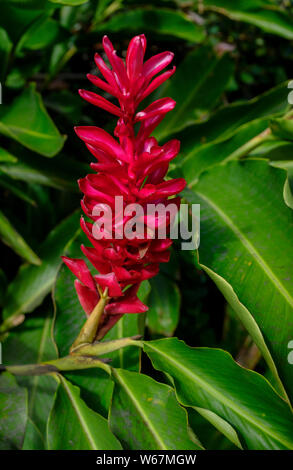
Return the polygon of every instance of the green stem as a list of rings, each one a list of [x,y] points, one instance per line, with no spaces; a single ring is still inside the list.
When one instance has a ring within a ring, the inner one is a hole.
[[[107,354],[125,347],[132,346],[142,347],[142,342],[138,340],[142,337],[139,335],[137,336],[123,338],[111,341],[104,341],[102,342],[98,341],[91,344],[83,344],[77,347],[72,351],[72,355],[80,355],[90,357],[97,357],[102,355]]]
[[[83,369],[96,368],[101,368],[107,372],[107,373],[111,374],[111,367],[101,360],[96,358],[96,357],[78,356],[69,355],[62,358],[38,364],[18,365],[7,366],[1,365],[0,367],[0,371],[7,371],[15,375],[21,375],[28,376],[43,375],[66,371],[79,370]]]
[[[16,314],[9,317],[1,324],[0,329],[0,334],[4,334],[8,332],[10,329],[14,328],[19,325],[24,321],[25,317],[25,315],[21,314]]]
[[[271,137],[271,130],[270,128],[266,128],[263,132],[254,137],[229,155],[224,161],[226,163],[227,161],[239,159],[244,157],[250,153],[253,150],[264,142],[270,139]]]
[[[106,306],[110,299],[108,296],[108,289],[107,287],[101,295],[100,299],[98,303],[88,318],[76,339],[70,349],[70,352],[74,352],[76,348],[83,344],[92,343],[96,336],[101,317],[103,313]]]

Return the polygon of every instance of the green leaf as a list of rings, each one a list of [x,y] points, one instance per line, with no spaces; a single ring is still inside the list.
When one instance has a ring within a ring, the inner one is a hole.
[[[1,65],[0,76],[0,83],[3,83],[4,81],[8,63],[10,53],[12,49],[13,45],[7,33],[4,29],[0,27],[0,61]]]
[[[80,388],[81,397],[92,410],[100,414],[107,419],[113,391],[114,384],[107,373],[101,369],[95,368],[91,369],[68,372],[64,375],[69,381]]]
[[[0,121],[0,133],[13,139],[30,149],[46,157],[52,157],[60,151],[64,143],[64,137],[60,135],[58,130],[48,114],[43,104],[42,99],[40,94],[36,92],[34,84],[30,84],[28,88],[24,90],[22,94],[14,100],[14,102],[8,107],[1,106]]]
[[[198,407],[193,407],[199,414],[213,425],[219,432],[233,443],[238,448],[242,449],[242,446],[240,442],[237,434],[235,430],[229,423],[213,412],[209,410]]]
[[[51,3],[63,5],[74,6],[82,5],[83,4],[89,2],[89,0],[49,0]]]
[[[9,152],[6,150],[2,148],[0,148],[0,162],[16,162],[17,160],[17,158]]]
[[[232,308],[233,311],[240,320],[258,347],[271,370],[272,371],[277,389],[284,398],[287,399],[287,395],[283,385],[279,377],[278,371],[275,364],[260,328],[251,313],[247,309],[239,300],[231,285],[223,278],[201,263],[200,265],[215,283],[224,296],[227,301]]]
[[[270,120],[270,127],[271,129],[273,134],[279,138],[292,141],[293,139],[293,122],[291,117],[291,119],[281,118],[275,118]]]
[[[30,312],[40,305],[44,298],[50,291],[54,283],[61,261],[60,256],[65,253],[67,248],[70,244],[77,234],[79,221],[79,211],[77,211],[63,221],[50,233],[45,241],[41,246],[39,252],[42,262],[41,266],[33,266],[23,265],[20,269],[16,277],[9,286],[5,298],[5,307],[3,311],[4,318],[15,317]]]
[[[199,449],[203,447],[192,441],[187,428],[187,418],[186,411],[177,403],[173,389],[167,385],[159,383],[145,375],[120,369],[113,369],[113,376],[115,384],[110,414],[110,426],[113,432],[120,440],[124,448],[134,450],[174,450],[176,449],[185,450]]]
[[[5,372],[0,375],[0,450],[14,450],[21,449],[23,443],[27,418],[27,394],[25,389],[18,386],[15,379],[11,374]]]
[[[16,44],[21,37],[34,21],[39,17],[44,14],[44,11],[49,11],[53,9],[53,5],[50,5],[47,0],[28,0],[24,1],[18,0],[1,0],[1,7],[0,26],[6,30],[12,41]]]
[[[245,447],[249,449],[293,449],[292,413],[288,405],[277,395],[272,387],[261,375],[243,368],[236,363],[229,354],[221,350],[205,348],[190,348],[183,342],[175,338],[170,338],[145,343],[145,350],[152,361],[155,368],[164,372],[172,377],[178,398],[183,405],[203,408],[211,411],[225,420],[237,431]]]
[[[235,430],[225,421],[217,415],[205,409],[205,417],[198,412],[196,408],[187,408],[189,422],[192,429],[197,429],[199,434],[199,438],[204,447],[208,450],[237,450],[237,448],[242,448]],[[219,428],[218,423],[222,423],[221,429]],[[213,415],[214,421],[210,420]],[[235,444],[232,443],[234,439]],[[228,435],[228,438],[225,436]]]
[[[161,139],[195,121],[213,107],[218,101],[232,75],[234,66],[230,58],[226,53],[219,58],[210,46],[202,46],[194,50],[183,60],[175,74],[162,89],[161,94],[165,96],[170,96],[175,100],[177,104],[174,110],[166,115],[164,122],[155,133],[156,137]]]
[[[184,177],[188,179],[189,183],[195,183],[202,172],[212,166],[230,159],[236,158],[236,152],[238,153],[245,144],[269,127],[269,118],[260,118],[242,125],[235,132],[228,140],[211,142],[205,145],[197,146],[192,150],[190,151],[179,165]]]
[[[148,305],[149,309],[147,313],[147,325],[151,332],[159,335],[172,336],[177,326],[179,320],[180,306],[180,292],[177,285],[166,276],[162,274],[158,274],[151,282],[151,292],[149,298]]]
[[[287,346],[293,335],[293,327],[292,323],[293,305],[292,279],[293,273],[292,264],[288,256],[293,235],[292,212],[283,202],[283,189],[286,178],[286,172],[272,167],[265,160],[250,160],[242,162],[233,161],[223,165],[218,165],[203,173],[198,182],[186,196],[189,202],[201,204],[201,242],[199,250],[200,262],[227,282],[217,282],[224,295],[231,285],[241,306],[235,310],[243,321],[246,317],[245,326],[264,354],[265,350],[260,341],[260,337],[248,313],[250,312],[262,333],[264,340],[274,360],[288,394],[292,396],[293,390],[292,371],[287,359]]]
[[[37,206],[37,202],[33,199],[23,190],[23,186],[21,184],[17,183],[10,178],[3,174],[1,174],[1,168],[0,171],[0,186],[4,188],[11,193],[22,200],[33,206]]]
[[[37,265],[41,265],[41,260],[23,238],[16,230],[4,214],[0,210],[0,237],[2,241],[13,249],[19,255],[30,263]]]
[[[26,428],[24,442],[22,448],[22,450],[44,450],[44,442],[40,433],[40,432],[33,422],[30,418],[28,418]]]
[[[87,174],[89,170],[88,164],[78,162],[65,155],[61,154],[55,157],[54,160],[48,159],[41,159],[32,154],[24,154],[22,156],[21,161],[19,160],[15,163],[6,163],[0,164],[0,171],[4,173],[13,179],[23,181],[27,183],[35,183],[65,191],[79,192],[78,185],[76,180],[81,176]]]
[[[5,365],[21,365],[38,363],[48,361],[56,358],[56,351],[50,335],[52,326],[52,316],[49,312],[46,316],[33,316],[27,319],[27,321],[11,332],[3,346],[5,352],[4,359]],[[37,375],[32,377],[28,376],[21,376],[17,377],[18,383],[22,386],[28,388],[28,411],[30,417],[38,428],[39,432],[45,433],[47,419],[53,403],[54,393],[56,389],[56,381],[48,375],[39,376]]]
[[[201,4],[203,8],[217,12],[237,21],[243,21],[247,23],[252,24],[262,29],[263,31],[278,35],[287,39],[293,39],[293,31],[292,20],[289,14],[278,6],[275,1],[267,0],[243,0],[235,2],[231,2],[230,0],[203,0]],[[198,4],[198,0],[194,2]]]
[[[248,101],[241,101],[235,102],[228,106],[224,106],[212,115],[210,119],[191,125],[175,135],[182,143],[181,151],[185,154],[192,152],[203,145],[213,141],[220,142],[232,137],[235,132],[241,126],[252,121],[268,116],[276,115],[284,112],[289,108],[288,101],[288,82],[285,82],[270,90]]]
[[[179,11],[168,9],[147,7],[145,8],[138,8],[131,10],[127,10],[111,17],[110,20],[94,27],[93,31],[96,33],[101,31],[104,32],[117,32],[126,31],[128,34],[130,30],[136,35],[142,31],[151,31],[157,34],[167,35],[172,36],[195,43],[202,42],[205,37],[205,33],[203,27],[195,24],[187,15]]]
[[[88,408],[80,397],[80,392],[78,387],[74,386],[62,376],[59,376],[60,383],[56,393],[55,402],[48,421],[47,436],[48,434],[48,448],[56,450],[120,450],[121,446],[119,442],[109,430],[107,420]]]
[[[1,308],[3,305],[3,301],[4,295],[6,291],[7,287],[7,279],[5,274],[3,270],[0,267],[0,304]]]
[[[27,49],[37,51],[46,47],[50,45],[57,39],[59,32],[59,25],[57,21],[51,18],[45,17],[47,16],[42,16],[35,21],[32,25],[25,33],[22,37],[17,46],[17,50],[23,49]]]
[[[59,271],[53,291],[53,296],[55,307],[54,337],[60,357],[67,355],[70,348],[86,320],[86,316],[81,306],[76,293],[74,285],[74,276],[64,264]],[[81,391],[81,396],[90,407],[95,411],[107,417],[113,389],[113,382],[103,370],[93,369],[94,370],[75,371],[66,374],[66,378],[79,387]],[[80,248],[81,243],[85,243],[86,239],[83,233],[79,235],[68,249],[68,256],[79,258],[84,258]]]

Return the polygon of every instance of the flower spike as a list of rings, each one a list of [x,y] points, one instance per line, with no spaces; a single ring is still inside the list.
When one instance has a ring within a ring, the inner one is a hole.
[[[95,338],[101,340],[124,314],[144,313],[148,308],[137,297],[138,289],[142,281],[152,278],[158,273],[160,263],[169,261],[171,241],[167,234],[164,239],[159,239],[155,236],[164,222],[168,230],[175,215],[169,215],[164,219],[157,215],[142,214],[138,221],[143,229],[143,237],[131,236],[131,230],[125,233],[132,216],[124,209],[135,203],[145,208],[148,203],[159,204],[166,207],[171,196],[172,205],[178,208],[181,199],[175,196],[184,189],[186,183],[183,178],[165,180],[169,164],[179,152],[180,144],[178,140],[172,140],[161,146],[151,134],[168,112],[172,111],[176,103],[170,98],[161,98],[141,109],[137,109],[141,102],[175,73],[175,67],[165,70],[173,60],[173,52],[162,52],[144,61],[147,41],[142,33],[131,40],[128,47],[125,61],[119,57],[108,37],[103,37],[103,45],[109,67],[99,54],[95,54],[95,61],[102,78],[88,73],[87,77],[91,83],[112,97],[114,102],[108,100],[98,94],[85,90],[79,90],[80,96],[87,101],[118,117],[114,138],[104,130],[94,126],[80,126],[75,128],[76,133],[96,159],[90,166],[96,173],[90,174],[78,182],[84,196],[81,202],[83,212],[92,222],[81,219],[81,227],[92,246],[81,246],[82,252],[97,272],[93,276],[84,260],[63,257],[64,262],[76,277],[75,286],[80,303],[88,318],[88,323],[82,333],[83,338],[92,337],[92,330],[88,330],[91,319],[95,329],[98,322]],[[123,202],[119,210],[114,212],[117,200],[122,198]],[[97,237],[96,226],[103,220],[103,224],[97,226],[101,229]],[[103,311],[98,305],[103,302]]]

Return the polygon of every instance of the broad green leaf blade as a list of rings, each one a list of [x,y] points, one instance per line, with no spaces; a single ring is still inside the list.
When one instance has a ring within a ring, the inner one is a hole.
[[[222,107],[208,119],[189,126],[181,132],[175,134],[174,137],[178,138],[182,142],[181,151],[185,155],[191,152],[205,144],[215,141],[221,142],[233,136],[235,132],[241,126],[252,121],[268,116],[277,115],[284,112],[289,108],[288,99],[288,81],[250,100],[246,101],[240,101],[232,103],[231,105]]]
[[[64,143],[64,137],[60,135],[58,130],[48,114],[43,104],[41,96],[35,89],[35,85],[31,84],[28,88],[24,90],[22,94],[8,107],[1,106],[0,113],[0,133],[10,137],[31,150],[47,157],[52,157],[60,151]]]
[[[88,408],[81,398],[79,389],[64,378],[64,377],[59,376],[60,383],[56,393],[55,402],[48,421],[47,436],[48,434],[48,448],[56,450],[120,450],[121,446],[119,442],[109,430],[107,420]]]
[[[37,265],[41,265],[41,260],[37,255],[13,226],[1,210],[0,213],[0,237],[3,242],[9,246],[19,255],[27,261],[32,264]]]
[[[144,349],[152,361],[155,368],[164,372],[172,377],[178,398],[183,405],[203,408],[211,411],[225,420],[236,430],[244,446],[250,449],[293,449],[293,415],[288,405],[277,395],[272,387],[261,375],[243,368],[236,363],[229,354],[221,350],[205,348],[190,348],[183,342],[175,338],[169,338],[145,343]]]
[[[18,386],[15,379],[11,374],[5,372],[0,375],[0,450],[16,450],[22,448],[25,432],[27,417],[27,393],[25,389]]]
[[[235,441],[239,440],[237,435],[234,429],[225,421],[217,415],[207,410],[203,410],[209,414],[204,417],[194,408],[188,407],[187,409],[189,422],[192,429],[198,430],[198,434],[200,441],[206,450],[236,450],[239,445],[237,441],[237,447],[231,440],[236,434]],[[220,419],[222,421],[222,425],[221,430],[218,430],[218,424]],[[208,415],[214,417],[214,421],[212,425],[212,419],[208,420],[207,418]],[[226,430],[225,431],[226,435],[229,434],[228,438],[225,436],[223,427],[225,426]],[[229,427],[231,431],[228,433],[226,432]]]
[[[180,165],[183,175],[191,184],[195,183],[202,172],[213,165],[224,162],[231,159],[236,158],[237,154],[244,148],[245,144],[269,127],[269,118],[260,118],[240,126],[231,137],[224,141],[214,142],[197,146],[188,153]]]
[[[287,394],[281,381],[275,364],[264,338],[260,328],[252,315],[247,309],[239,300],[231,285],[223,278],[207,267],[208,266],[200,265],[215,283],[235,313],[251,336],[261,352],[269,367],[273,374],[277,390],[287,401]]]
[[[54,6],[46,0],[1,0],[1,9],[0,24],[8,33],[13,43],[16,43],[25,32],[28,27],[39,17],[45,13],[43,12],[53,10]]]
[[[45,241],[40,248],[39,254],[42,260],[41,266],[31,266],[23,265],[20,269],[16,277],[8,288],[5,299],[5,307],[3,311],[3,315],[5,319],[30,312],[39,305],[50,291],[54,283],[61,261],[60,256],[65,253],[67,248],[75,237],[79,229],[79,211],[77,211],[63,221],[50,233]]]
[[[22,37],[17,46],[17,52],[21,49],[27,49],[37,51],[46,47],[47,47],[57,40],[59,31],[59,25],[57,21],[51,18],[45,17],[47,16],[42,16],[35,21]]]
[[[151,332],[150,333],[168,336],[172,336],[178,324],[180,311],[180,292],[176,283],[171,280],[166,276],[162,274],[158,274],[151,282],[151,291],[149,297],[148,305],[149,309],[147,313],[147,325]]]
[[[237,448],[243,449],[237,434],[235,430],[229,423],[213,412],[209,410],[198,407],[193,407],[199,414],[213,425],[219,432],[233,443]]]
[[[267,0],[245,0],[234,2],[229,1],[231,0],[203,0],[202,7],[219,13],[237,21],[242,21],[256,26],[267,32],[289,39],[293,39],[293,30],[292,19],[289,14],[278,6],[275,1]],[[194,2],[197,4],[198,0]]]
[[[113,376],[115,384],[110,413],[110,426],[113,432],[119,439],[125,449],[164,450],[173,450],[177,449],[184,450],[200,449],[201,446],[192,441],[188,432],[186,411],[177,403],[173,389],[167,385],[159,383],[145,375],[120,369],[113,369]]]
[[[44,442],[41,434],[37,427],[35,425],[33,421],[28,417],[27,422],[24,440],[22,448],[22,450],[44,450]]]
[[[101,369],[94,368],[90,369],[68,372],[64,375],[72,384],[77,385],[80,389],[81,397],[90,408],[107,419],[113,391],[113,382],[107,373]]]
[[[45,316],[31,316],[21,325],[16,329],[12,331],[3,345],[4,353],[3,362],[7,365],[16,365],[34,364],[51,360],[56,358],[56,351],[50,335],[52,326],[52,315],[48,312]],[[47,419],[53,403],[54,393],[56,389],[56,381],[48,375],[39,376],[37,375],[32,377],[28,376],[18,376],[17,380],[20,385],[27,388],[28,392],[28,411],[30,417],[41,433],[45,433]]]
[[[233,73],[233,63],[227,53],[219,58],[210,46],[203,46],[189,53],[180,65],[174,76],[167,82],[165,87],[161,91],[162,96],[170,96],[175,100],[177,104],[174,110],[166,115],[162,124],[155,132],[156,137],[160,139],[166,138],[166,136],[183,128],[190,123],[194,122],[213,107],[218,101]]]
[[[265,160],[249,160],[244,162],[230,162],[225,165],[215,166],[203,174],[187,196],[189,202],[201,204],[201,242],[199,250],[200,263],[226,280],[232,287],[241,304],[251,313],[259,327],[269,350],[274,360],[281,378],[289,396],[293,395],[292,369],[287,360],[287,346],[293,335],[293,325],[291,320],[293,313],[292,263],[288,257],[293,235],[292,212],[285,204],[283,198],[283,189],[286,178],[286,172],[272,167]],[[252,327],[249,332],[256,341],[255,331]]]
[[[96,26],[93,30],[95,33],[100,32],[106,33],[127,31],[125,32],[133,31],[133,34],[137,34],[142,31],[146,32],[151,31],[157,34],[172,36],[195,43],[202,42],[205,37],[205,33],[203,27],[195,24],[187,15],[179,11],[162,8],[155,8],[147,7],[145,8],[138,8],[131,10],[124,11],[113,16],[106,22]]]

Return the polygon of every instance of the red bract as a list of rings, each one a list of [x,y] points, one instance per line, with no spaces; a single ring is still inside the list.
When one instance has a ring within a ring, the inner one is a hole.
[[[91,91],[79,90],[80,95],[89,102],[119,117],[114,138],[102,129],[92,126],[83,126],[75,128],[77,134],[98,161],[90,166],[96,173],[90,174],[79,181],[79,186],[84,195],[82,202],[82,208],[86,216],[94,222],[101,216],[95,212],[95,208],[103,209],[107,205],[114,210],[117,196],[123,197],[123,208],[132,203],[140,204],[144,209],[148,203],[160,203],[166,205],[169,197],[176,196],[185,186],[185,180],[181,178],[170,180],[165,180],[170,161],[175,158],[179,151],[180,143],[176,140],[172,140],[160,146],[155,138],[150,135],[166,114],[174,108],[175,102],[170,98],[160,98],[138,112],[137,107],[143,100],[174,73],[175,67],[158,75],[173,60],[173,53],[167,52],[159,53],[144,62],[146,39],[143,34],[130,40],[125,62],[117,56],[112,44],[106,35],[103,39],[103,45],[110,67],[108,67],[100,55],[96,53],[95,62],[104,79],[88,74],[89,81],[118,100],[116,105]],[[156,232],[161,222],[159,217],[143,216],[141,222],[147,229],[143,238],[126,238],[124,231],[125,225],[131,216],[122,214],[115,213],[111,219],[114,234],[120,234],[119,238],[104,231],[104,237],[97,239],[94,232],[94,224],[81,219],[81,227],[93,246],[89,247],[81,246],[84,255],[99,273],[92,276],[84,260],[62,257],[65,263],[77,278],[75,285],[80,302],[86,314],[90,314],[99,300],[99,292],[107,287],[111,299],[105,308],[98,330],[98,339],[103,337],[124,313],[143,313],[148,309],[137,297],[137,292],[141,282],[158,274],[159,263],[169,261],[170,239],[156,239]],[[180,198],[171,198],[178,207]],[[172,222],[170,217],[167,221],[167,226]],[[135,124],[139,126],[136,133],[134,128]],[[148,236],[151,230],[153,237]]]

